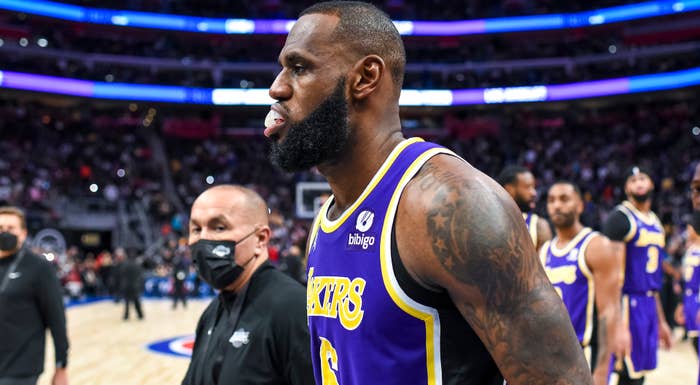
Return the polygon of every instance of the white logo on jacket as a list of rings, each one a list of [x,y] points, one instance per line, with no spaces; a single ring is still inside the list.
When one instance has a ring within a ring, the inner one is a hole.
[[[241,328],[241,329],[236,330],[230,338],[229,341],[233,346],[235,348],[240,348],[243,344],[248,344],[249,340],[249,332],[248,332]]]

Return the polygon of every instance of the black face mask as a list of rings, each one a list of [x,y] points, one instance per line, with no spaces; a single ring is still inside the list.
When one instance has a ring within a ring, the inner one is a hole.
[[[256,257],[255,255],[242,265],[235,264],[235,250],[236,244],[241,242],[256,232],[257,229],[237,241],[219,240],[211,240],[201,239],[191,245],[190,246],[194,263],[201,278],[211,286],[218,290],[222,290],[236,281],[244,271],[245,266],[249,263]]]
[[[9,232],[0,232],[0,251],[13,251],[17,249],[18,240],[17,236]]]
[[[690,223],[693,228],[697,234],[700,234],[700,210],[694,210],[691,216]]]

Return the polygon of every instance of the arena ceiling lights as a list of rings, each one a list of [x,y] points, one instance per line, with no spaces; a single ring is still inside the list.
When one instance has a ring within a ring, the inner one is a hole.
[[[401,106],[461,106],[465,105],[560,101],[587,98],[675,89],[700,85],[700,67],[685,70],[664,73],[568,84],[494,88],[442,90],[428,90],[406,89],[402,91],[399,102]],[[267,89],[198,88],[170,86],[99,82],[8,71],[0,71],[0,88],[24,90],[82,97],[119,100],[218,105],[223,106],[267,106],[275,101],[269,97]]]
[[[573,13],[452,21],[394,21],[401,35],[425,36],[482,34],[577,28],[676,14],[700,10],[700,0],[687,0],[675,1],[661,0]],[[290,19],[236,19],[210,18],[120,10],[93,8],[42,0],[0,0],[0,9],[20,12],[70,21],[99,24],[204,33],[223,34],[287,34],[295,22]]]

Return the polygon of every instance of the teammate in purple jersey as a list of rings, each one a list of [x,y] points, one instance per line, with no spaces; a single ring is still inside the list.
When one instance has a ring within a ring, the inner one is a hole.
[[[690,224],[695,234],[696,235],[700,234],[700,160],[696,165],[694,174],[691,180],[690,190],[691,194],[691,198],[693,209],[691,216]],[[700,312],[699,310],[695,317],[696,323],[700,323]],[[700,385],[700,373],[698,379],[698,385]],[[700,292],[700,288],[695,288],[699,289]]]
[[[693,226],[689,224],[687,228],[686,250],[682,262],[683,268],[682,275],[684,288],[683,293],[683,299],[679,304],[676,313],[677,322],[685,326],[687,334],[690,338],[697,354],[698,348],[698,324],[696,316],[700,308],[700,304],[698,296],[700,295],[700,235],[694,230]]]
[[[612,249],[608,238],[584,226],[579,220],[584,208],[579,188],[570,182],[561,181],[554,184],[549,189],[547,199],[547,212],[555,228],[556,237],[545,243],[540,253],[541,258],[547,274],[566,306],[579,341],[593,370],[594,384],[599,385],[607,385],[609,365],[613,353],[623,358],[630,348],[630,336],[621,319],[620,297],[621,289],[619,284],[620,266]],[[594,313],[597,313],[597,327],[594,327]]]
[[[329,1],[307,8],[291,29],[279,58],[282,69],[269,90],[276,101],[266,119],[265,134],[272,139],[272,160],[288,171],[304,170],[315,166],[329,181],[333,194],[321,211],[309,242],[307,308],[316,384],[502,384],[504,375],[511,385],[592,384],[592,378],[565,309],[545,275],[516,205],[498,184],[440,146],[402,137],[399,104],[406,56],[399,32],[389,18],[370,3]]]
[[[538,253],[544,243],[552,238],[551,229],[549,225],[545,219],[540,217],[534,212],[536,204],[537,195],[535,178],[531,171],[522,166],[515,165],[511,165],[504,168],[498,176],[498,181],[512,197],[522,212],[527,228]]]
[[[624,360],[624,367],[619,371],[616,382],[621,385],[643,385],[645,374],[656,368],[659,340],[663,348],[670,348],[672,341],[671,331],[666,321],[658,292],[661,286],[663,256],[665,255],[665,235],[661,222],[651,210],[651,196],[653,189],[653,183],[648,171],[636,165],[627,171],[624,187],[628,200],[617,206],[604,224],[603,233],[611,239],[620,258],[624,262],[623,297],[623,319],[628,325],[632,340],[632,351]]]

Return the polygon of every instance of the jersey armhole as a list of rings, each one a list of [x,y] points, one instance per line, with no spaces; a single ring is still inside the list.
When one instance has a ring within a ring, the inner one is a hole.
[[[629,230],[623,239],[625,243],[630,241],[635,235],[637,231],[637,225],[633,215],[627,208],[621,205],[619,206],[619,210],[627,219],[629,223]]]
[[[452,304],[451,299],[446,291],[434,291],[427,289],[419,284],[408,272],[401,259],[399,254],[394,225],[392,226],[391,241],[391,256],[393,269],[393,273],[401,289],[412,299],[421,304],[438,309],[444,309]]]

